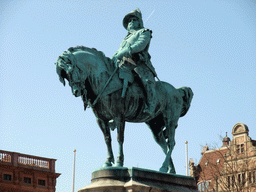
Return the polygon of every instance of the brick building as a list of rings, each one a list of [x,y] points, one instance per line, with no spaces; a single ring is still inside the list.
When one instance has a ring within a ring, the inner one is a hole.
[[[236,191],[237,192],[256,192],[256,141],[251,139],[249,136],[249,130],[246,125],[241,123],[237,123],[232,129],[232,133],[233,137],[231,141],[227,136],[223,138],[223,142],[222,147],[215,149],[210,150],[206,145],[201,152],[202,156],[198,164],[196,166],[191,158],[190,162],[190,176],[195,177],[197,181],[198,187],[198,191],[219,192],[229,191],[230,192]]]
[[[18,153],[0,150],[0,192],[55,192],[56,180],[60,174],[55,172],[55,163],[56,159],[52,159],[34,156]]]

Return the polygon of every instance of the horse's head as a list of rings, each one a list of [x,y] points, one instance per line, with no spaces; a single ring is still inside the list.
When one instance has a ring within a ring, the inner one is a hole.
[[[63,84],[65,87],[65,78],[69,83],[69,85],[74,96],[77,97],[82,96],[82,98],[85,104],[87,104],[87,91],[85,87],[85,81],[87,77],[87,76],[84,71],[83,71],[77,66],[75,57],[69,52],[65,52],[59,56],[56,65],[56,71],[59,76],[59,79]]]
[[[111,59],[107,58],[102,52],[97,50],[93,48],[89,48],[81,46],[76,47],[71,47],[66,51],[61,54],[58,59],[56,65],[57,74],[59,75],[59,79],[65,87],[65,79],[68,80],[70,86],[72,90],[73,95],[77,97],[81,95],[85,105],[87,102],[87,96],[93,97],[95,97],[91,95],[96,95],[100,93],[102,88],[110,75],[111,75],[115,68],[113,63]],[[87,95],[87,91],[91,93]]]

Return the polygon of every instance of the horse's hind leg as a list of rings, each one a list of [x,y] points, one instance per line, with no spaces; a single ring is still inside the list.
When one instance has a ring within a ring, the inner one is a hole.
[[[167,154],[168,150],[168,146],[163,132],[163,129],[165,126],[162,115],[160,115],[158,116],[152,120],[146,123],[150,129],[153,135],[153,137],[156,142],[162,149],[165,154]]]
[[[115,166],[118,167],[123,167],[124,161],[123,145],[124,141],[124,134],[125,124],[124,117],[121,116],[115,119],[115,120],[117,127],[117,138],[119,146],[119,149],[116,162]]]
[[[175,145],[175,130],[177,126],[178,118],[174,118],[172,119],[167,119],[166,121],[166,125],[165,136],[167,139],[168,147],[169,149],[166,155],[166,157],[163,163],[161,169],[160,167],[160,171],[164,172],[173,173],[175,174],[176,173],[174,165],[172,159],[171,155]]]
[[[100,120],[102,119],[97,118],[97,121],[104,135],[105,142],[107,146],[107,157],[106,161],[103,165],[103,167],[107,167],[112,166],[112,163],[114,163],[114,157],[112,149],[111,138],[110,130],[108,126],[108,122],[106,121]]]
[[[171,127],[170,125],[168,138],[169,152],[169,160],[168,173],[172,173],[176,174],[176,172],[173,162],[171,155],[175,145],[175,132],[177,125],[177,121],[179,120],[175,121],[174,121],[172,125]]]

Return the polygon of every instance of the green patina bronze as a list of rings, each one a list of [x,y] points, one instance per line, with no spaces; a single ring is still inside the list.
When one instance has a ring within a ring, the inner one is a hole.
[[[74,95],[77,97],[81,96],[84,103],[85,110],[89,104],[92,108],[100,128],[103,132],[107,148],[107,159],[103,166],[110,167],[114,162],[114,156],[112,151],[110,130],[117,128],[117,138],[119,145],[119,149],[115,166],[122,167],[124,160],[123,147],[125,122],[145,122],[152,132],[155,140],[160,146],[166,155],[166,157],[160,169],[161,172],[176,173],[171,156],[175,143],[175,130],[178,124],[178,119],[186,114],[190,106],[193,95],[192,90],[188,87],[175,88],[171,85],[162,81],[155,82],[156,72],[150,61],[150,56],[148,52],[152,31],[143,27],[142,16],[140,11],[137,9],[124,17],[123,24],[128,33],[122,42],[117,52],[113,55],[111,59],[107,57],[100,51],[82,46],[74,47],[70,48],[59,56],[56,65],[57,73],[61,82],[65,85],[65,79],[67,79]]]

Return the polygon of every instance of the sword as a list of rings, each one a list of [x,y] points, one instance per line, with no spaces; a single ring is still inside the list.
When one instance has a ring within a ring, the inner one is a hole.
[[[126,61],[136,66],[137,66],[135,62],[130,58],[123,57],[123,61]],[[160,80],[157,75],[158,74],[154,74],[156,77],[159,82]],[[126,62],[121,62],[123,63],[120,63],[119,67],[125,63]],[[152,70],[145,64],[150,71]]]

